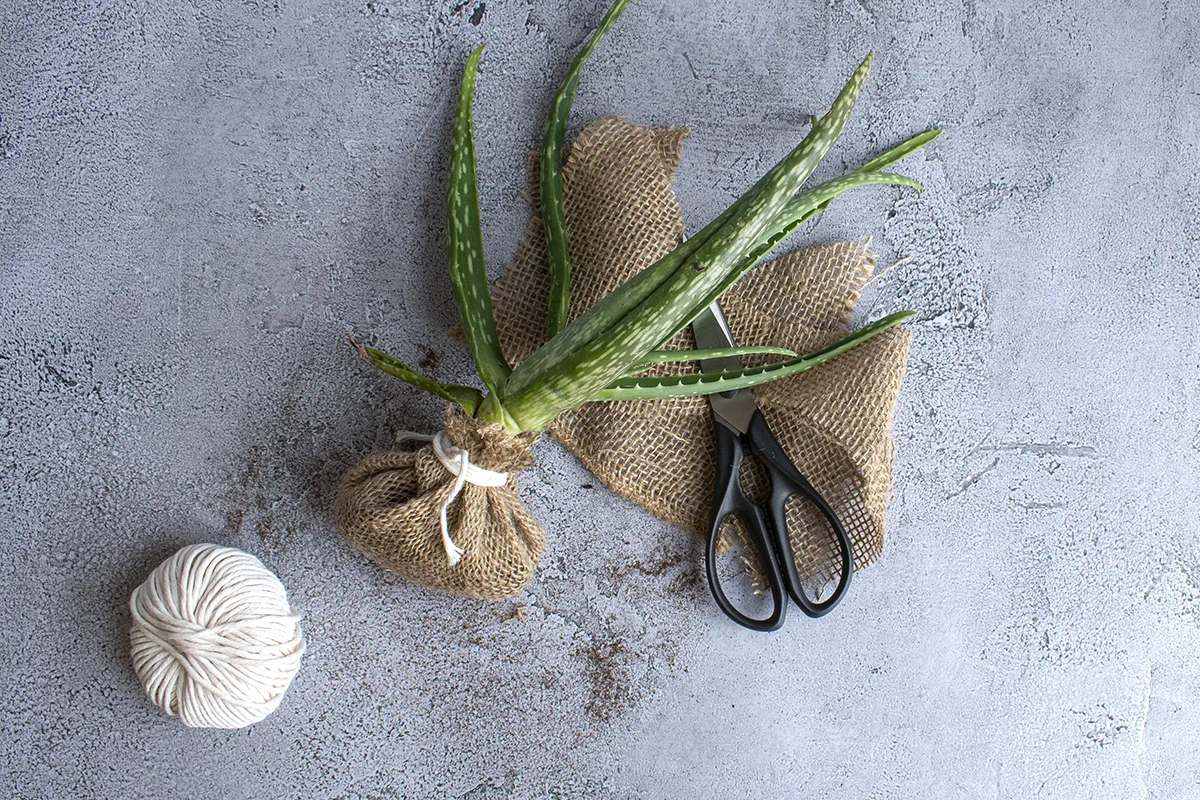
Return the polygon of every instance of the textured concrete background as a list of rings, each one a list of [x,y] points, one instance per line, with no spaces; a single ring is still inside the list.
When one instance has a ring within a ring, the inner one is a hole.
[[[791,245],[873,235],[883,263],[911,259],[875,282],[861,309],[864,320],[904,306],[921,311],[897,423],[897,485],[884,561],[861,574],[838,613],[764,637],[728,625],[706,595],[698,545],[601,488],[558,444],[546,442],[522,482],[528,504],[550,532],[546,559],[525,597],[498,606],[445,598],[388,577],[348,548],[331,521],[333,487],[349,465],[405,428],[434,430],[439,406],[355,359],[344,339],[353,328],[446,380],[471,378],[468,356],[443,335],[455,318],[443,257],[444,160],[457,75],[471,46],[488,40],[476,109],[487,252],[495,274],[511,255],[528,218],[523,153],[537,145],[545,107],[568,59],[602,14],[601,4],[512,0],[45,5],[0,2],[0,496],[4,549],[0,564],[0,794],[16,797],[362,798],[407,797],[1200,797],[1200,493],[1200,212],[1195,183],[1200,162],[1200,16],[1191,0],[1068,3],[876,0],[758,4],[637,0],[585,74],[572,129],[602,114],[693,127],[677,187],[692,227],[707,221],[795,142],[868,48],[876,51],[876,71],[825,175],[934,124],[948,128],[943,140],[904,166],[928,192],[864,191],[843,202]],[[247,548],[278,572],[304,616],[310,652],[283,706],[265,722],[242,732],[187,731],[144,699],[127,660],[128,593],[163,556],[193,540]],[[529,606],[527,622],[502,622],[518,604]]]

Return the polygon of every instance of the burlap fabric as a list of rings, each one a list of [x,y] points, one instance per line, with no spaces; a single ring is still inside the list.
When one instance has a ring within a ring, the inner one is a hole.
[[[852,540],[856,569],[872,563],[881,555],[893,457],[891,421],[907,359],[910,332],[896,327],[817,369],[755,389],[756,398],[785,451],[839,514]],[[687,130],[642,128],[619,118],[606,118],[588,125],[568,151],[564,168],[564,192],[570,238],[572,317],[678,245],[684,233],[682,213],[671,186]],[[714,453],[711,412],[704,398],[654,402],[593,403],[559,418],[549,429],[605,484],[663,519],[694,533],[707,533],[714,477]],[[809,249],[760,265],[721,300],[738,343],[783,346],[803,354],[845,336],[861,290],[876,265],[866,243],[841,243]],[[506,275],[494,286],[493,297],[504,350],[511,363],[517,363],[543,344],[549,281],[542,222],[536,213]],[[808,504],[793,501],[788,508],[788,521],[798,561],[809,576],[829,576],[834,560],[825,523]],[[744,475],[751,496],[762,491],[762,473]],[[692,348],[689,331],[671,345]],[[536,210],[536,173],[532,182]]]
[[[454,446],[467,450],[472,463],[488,470],[510,473],[504,486],[486,487],[466,483],[448,510],[449,529],[454,543],[464,551],[461,561],[450,567],[441,537],[440,508],[453,489],[455,478],[433,453],[430,444],[415,450],[372,454],[353,468],[343,480],[336,497],[336,523],[353,544],[376,564],[405,578],[451,593],[481,599],[498,599],[515,595],[529,582],[543,551],[545,532],[524,507],[518,494],[516,473],[532,464],[531,448],[538,437],[534,434],[511,435],[499,424],[483,425],[451,406],[446,413],[446,430]]]

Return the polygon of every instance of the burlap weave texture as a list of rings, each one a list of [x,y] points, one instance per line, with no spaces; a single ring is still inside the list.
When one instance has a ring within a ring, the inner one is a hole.
[[[907,360],[909,331],[896,327],[814,370],[755,389],[756,398],[786,453],[837,511],[852,541],[856,569],[868,565],[881,556],[893,461],[891,421]],[[615,117],[589,124],[568,151],[564,166],[564,191],[571,250],[571,318],[678,245],[684,234],[683,214],[671,187],[687,131],[678,128],[648,129]],[[667,521],[698,534],[707,533],[714,480],[714,451],[711,412],[703,397],[670,401],[594,403],[560,417],[549,430],[609,487]],[[737,343],[783,346],[803,354],[845,336],[862,288],[871,277],[876,261],[865,243],[839,243],[794,253],[758,266],[721,300]],[[505,355],[515,365],[543,343],[550,280],[542,223],[536,212],[510,267],[492,292]],[[788,522],[798,563],[810,575],[830,573],[834,561],[825,524],[807,503],[789,503]],[[762,492],[762,474],[746,473],[750,495]],[[689,331],[671,343],[676,347],[693,347]],[[532,181],[536,210],[536,173]]]

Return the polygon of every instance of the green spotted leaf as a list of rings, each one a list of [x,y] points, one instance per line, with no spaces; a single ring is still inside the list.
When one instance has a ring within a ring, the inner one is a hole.
[[[370,347],[359,345],[351,339],[351,343],[359,353],[369,360],[377,368],[418,388],[448,401],[457,403],[468,415],[474,415],[484,399],[482,395],[476,388],[460,385],[439,383],[419,373],[409,366],[384,352]]]
[[[514,394],[534,384],[587,344],[597,339],[643,302],[671,276],[705,242],[761,192],[769,176],[762,178],[719,216],[669,254],[642,271],[602,298],[516,368],[506,384],[505,392]],[[752,250],[735,276],[696,305],[695,314],[723,292],[799,226],[827,208],[841,194],[853,188],[871,185],[903,185],[920,190],[920,184],[900,176],[885,175],[877,178],[853,179],[848,175],[821,184],[798,195],[787,205],[774,226]],[[877,171],[909,155],[938,137],[943,130],[934,128],[911,139],[862,166],[851,175]],[[664,343],[689,324],[694,314],[663,339]],[[814,131],[819,121],[813,116],[812,125]]]
[[[568,235],[565,218],[562,171],[566,128],[573,100],[586,62],[628,5],[629,0],[617,0],[604,16],[599,27],[573,60],[556,94],[547,120],[540,164],[540,196],[543,224],[546,236],[551,277],[551,286],[546,337],[551,338],[564,328],[569,309],[570,275]]]
[[[483,382],[493,394],[501,388],[511,371],[501,351],[489,289],[482,239],[473,139],[472,102],[478,64],[483,45],[472,52],[465,67],[452,135],[449,184],[447,196],[450,278],[464,333]]]
[[[736,347],[690,350],[654,350],[638,361],[639,368],[643,369],[654,364],[678,362],[688,362],[730,357],[742,357],[748,355],[778,355],[792,357],[798,355],[793,351],[784,348],[768,346],[736,346]]]
[[[505,407],[523,429],[539,429],[560,413],[590,400],[614,380],[625,374],[639,359],[698,313],[696,306],[744,263],[745,258],[775,226],[777,217],[840,136],[848,116],[864,84],[872,60],[869,54],[847,83],[827,113],[798,146],[767,173],[757,194],[735,213],[656,289],[614,326],[562,362],[536,384],[505,397]]]
[[[797,354],[793,351],[783,348],[768,346],[739,346],[735,347],[694,350],[656,350],[649,353],[627,372],[625,377],[633,377],[659,364],[670,363],[682,363],[732,357],[740,358],[749,355],[775,355],[795,358]]]
[[[821,212],[835,199],[851,189],[871,185],[897,185],[922,190],[922,185],[908,177],[887,173],[852,173],[818,185],[797,195],[779,216],[775,224],[749,252],[740,267],[733,271],[707,295],[698,302],[691,315],[663,340],[668,341],[684,328],[705,308],[722,295],[798,227]]]
[[[939,128],[926,131],[910,139],[861,166],[851,174],[875,173],[906,157],[937,138],[944,132]],[[834,198],[827,200],[814,212],[807,213],[806,220],[827,209],[832,202]]]
[[[627,400],[654,400],[689,397],[750,388],[801,373],[826,362],[913,316],[914,312],[906,311],[890,315],[870,324],[827,347],[801,357],[765,365],[735,370],[684,375],[623,378],[595,395],[594,399],[600,401]]]
[[[635,275],[587,309],[564,329],[515,368],[506,385],[505,394],[513,394],[529,387],[563,363],[584,346],[595,340],[643,302],[670,277],[705,242],[759,193],[766,181],[765,176],[719,216],[664,257]]]
[[[915,136],[898,146],[889,150],[883,154],[861,166],[855,172],[860,173],[877,172],[904,158],[938,138],[945,131],[936,127]]]

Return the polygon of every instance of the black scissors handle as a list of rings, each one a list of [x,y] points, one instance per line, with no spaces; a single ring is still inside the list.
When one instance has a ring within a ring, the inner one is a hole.
[[[788,593],[807,616],[815,618],[825,615],[839,603],[849,585],[853,570],[852,547],[843,525],[828,503],[787,457],[766,422],[760,410],[756,411],[749,425],[748,435],[751,452],[762,463],[770,478],[771,489],[768,503],[772,532],[783,570],[783,575]],[[794,560],[786,519],[787,500],[794,495],[801,495],[810,501],[819,511],[831,527],[838,547],[841,563],[838,581],[832,593],[824,601],[816,602],[809,598],[805,592]]]
[[[740,478],[741,468],[745,453],[742,436],[719,421],[714,421],[716,453],[716,490],[714,497],[712,520],[706,551],[706,567],[708,582],[715,600],[725,615],[738,624],[749,629],[763,632],[777,630],[783,625],[787,608],[783,579],[773,545],[767,532],[767,525],[762,509],[745,495]],[[741,613],[727,598],[717,572],[717,550],[722,524],[731,516],[739,516],[749,530],[752,542],[760,557],[772,598],[773,610],[767,618],[756,619]]]
[[[770,494],[768,501],[769,523],[761,507],[746,496],[741,483],[741,467],[745,454],[744,437],[719,421],[714,422],[716,450],[716,490],[714,494],[712,521],[706,555],[706,568],[710,588],[719,607],[731,619],[744,627],[759,631],[774,631],[783,625],[789,595],[809,617],[821,617],[837,606],[849,584],[853,565],[851,544],[842,524],[827,502],[789,460],[766,423],[760,411],[755,411],[745,436],[752,453],[762,464],[769,476]],[[814,504],[831,526],[841,554],[841,569],[837,585],[826,600],[817,603],[806,595],[796,567],[786,521],[787,499],[800,494]],[[722,524],[733,515],[740,516],[749,530],[752,542],[758,553],[772,597],[773,609],[768,618],[756,619],[741,613],[727,598],[717,573],[717,549]]]

